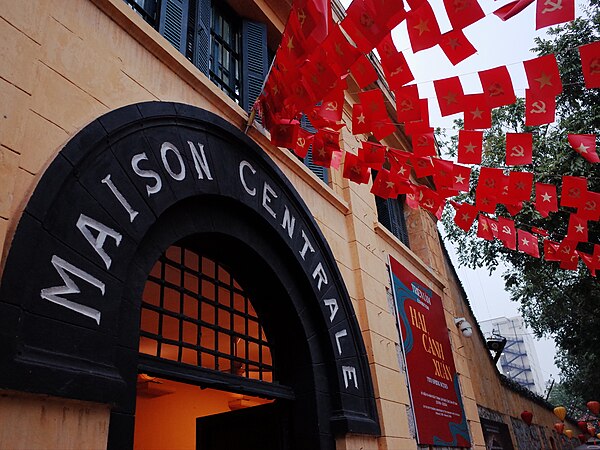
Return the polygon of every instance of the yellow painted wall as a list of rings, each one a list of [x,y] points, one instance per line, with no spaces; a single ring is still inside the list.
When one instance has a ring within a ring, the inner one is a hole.
[[[54,398],[46,396],[37,396],[4,391],[0,391],[0,448],[15,450],[55,450],[105,449],[106,447],[110,411],[108,406],[90,403]]]

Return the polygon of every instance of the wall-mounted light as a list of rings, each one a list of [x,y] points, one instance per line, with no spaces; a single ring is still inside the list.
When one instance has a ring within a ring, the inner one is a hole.
[[[461,318],[455,318],[455,324],[459,329],[464,336],[467,337],[471,337],[473,332],[472,325],[463,317],[459,317]]]

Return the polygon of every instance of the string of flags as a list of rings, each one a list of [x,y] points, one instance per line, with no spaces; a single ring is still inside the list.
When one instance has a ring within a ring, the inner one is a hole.
[[[433,81],[441,115],[464,114],[464,126],[458,136],[458,157],[456,163],[438,157],[434,131],[429,122],[429,101],[419,97],[414,77],[403,53],[396,48],[390,32],[405,20],[412,51],[417,52],[439,45],[452,64],[456,65],[477,51],[461,30],[486,16],[476,0],[443,0],[453,30],[441,34],[433,9],[426,0],[408,0],[409,12],[397,0],[353,0],[340,24],[333,21],[329,0],[295,0],[270,72],[255,106],[271,136],[273,145],[290,149],[303,159],[312,145],[312,161],[315,165],[338,168],[343,160],[343,177],[359,184],[369,183],[373,171],[377,171],[370,192],[382,198],[394,198],[405,193],[408,207],[425,209],[439,219],[446,204],[450,203],[456,211],[454,222],[467,232],[477,219],[477,237],[488,240],[499,239],[505,247],[540,258],[539,245],[543,240],[543,258],[549,261],[559,261],[562,268],[576,271],[580,258],[593,276],[600,267],[600,244],[593,244],[593,254],[577,251],[578,242],[588,242],[588,221],[600,221],[600,193],[589,191],[585,177],[562,176],[560,198],[556,185],[536,182],[533,173],[511,168],[533,164],[533,135],[529,133],[507,133],[505,163],[510,169],[480,167],[475,204],[459,203],[451,198],[470,190],[471,166],[482,164],[483,130],[491,128],[491,109],[515,103],[516,96],[506,65],[477,72],[483,89],[481,94],[465,94],[458,76]],[[549,54],[522,62],[529,86],[525,93],[525,124],[532,127],[555,122],[556,98],[563,88],[555,55]],[[340,148],[340,131],[344,126],[342,115],[348,74],[352,74],[361,91],[352,109],[351,131],[354,135],[371,134],[380,142],[395,131],[397,123],[401,123],[412,142],[412,153],[365,140],[355,154]],[[511,216],[518,215],[525,202],[531,202],[534,191],[533,206],[543,218],[563,207],[575,208],[570,214],[567,234],[561,242],[552,241],[544,230],[533,227],[528,231],[516,228],[514,219],[495,215],[497,205],[503,204]],[[536,0],[536,29],[574,20],[574,0]],[[586,89],[600,88],[600,45],[600,41],[578,47]],[[590,164],[599,163],[595,134],[568,134],[568,145]],[[380,77],[367,55],[375,48],[378,53],[386,82],[395,97],[395,122],[390,121],[384,91],[372,87]],[[503,20],[508,20],[535,1],[516,0],[493,12]],[[435,188],[412,183],[410,177],[412,170],[418,178],[433,177]],[[304,115],[316,130],[313,134],[300,126]]]

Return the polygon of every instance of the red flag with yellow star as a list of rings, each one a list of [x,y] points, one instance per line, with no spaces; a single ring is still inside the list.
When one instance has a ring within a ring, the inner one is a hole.
[[[556,58],[554,54],[549,54],[523,62],[530,90],[534,93],[537,93],[545,97],[559,95],[562,91],[562,83],[560,77]]]
[[[479,131],[473,131],[459,130],[458,151],[458,162],[465,164],[481,164],[482,154],[483,132]]]
[[[453,189],[464,192],[468,192],[470,188],[470,180],[471,168],[467,166],[463,166],[458,164],[453,164]]]
[[[578,242],[586,242],[588,239],[588,223],[587,219],[582,218],[576,214],[570,214],[569,221],[568,229],[566,238],[573,241]]]
[[[378,76],[372,64],[369,60],[365,55],[360,55],[356,61],[350,68],[350,72],[351,72],[360,88],[363,89],[378,80]]]
[[[469,95],[465,95],[463,100],[464,108],[464,130],[477,130],[486,129],[491,127],[491,108],[490,108],[485,94],[473,94]]]
[[[385,99],[383,93],[380,89],[376,88],[368,91],[363,91],[358,94],[360,102],[363,106],[363,112],[369,122],[373,123],[377,121],[389,120],[385,104]]]
[[[442,50],[453,65],[456,65],[470,56],[476,53],[476,49],[466,37],[461,29],[455,29],[441,35],[439,44]]]
[[[549,213],[558,211],[558,199],[556,186],[551,184],[537,183],[535,185],[535,209],[544,217],[548,217]]]
[[[488,217],[482,214],[478,215],[478,223],[477,236],[486,240],[493,240],[495,236],[492,227],[493,225],[497,229],[497,224],[495,220]]]
[[[592,134],[568,134],[568,141],[573,150],[579,154],[590,163],[596,163],[600,162],[600,158],[596,151],[596,135]]]
[[[600,88],[600,40],[592,43],[580,46],[579,51],[581,59],[582,69],[586,88],[590,89],[592,88]]]
[[[533,135],[530,133],[506,133],[506,165],[524,165],[532,163]]]
[[[452,205],[456,208],[456,213],[454,219],[455,224],[465,231],[465,233],[469,231],[474,221],[477,217],[478,211],[476,207],[467,203],[461,203],[463,204]]]
[[[529,254],[531,256],[538,258],[540,257],[538,239],[535,235],[526,231],[517,228],[518,236],[518,250],[525,253]]]
[[[386,18],[382,18],[370,1],[360,0],[356,0],[351,3],[346,12],[346,16],[340,25],[346,32],[362,53],[367,54],[382,40],[390,29],[386,23]]]
[[[575,17],[575,4],[574,0],[536,0],[536,30],[546,27],[572,21]]]
[[[406,21],[407,25],[409,38],[413,53],[435,46],[439,43],[441,35],[439,27],[432,8],[427,1],[417,8],[407,13]]]
[[[531,201],[531,194],[534,178],[534,174],[530,172],[523,172],[513,171],[509,173],[508,190],[508,204],[515,204],[518,202],[527,201]]]
[[[295,146],[298,134],[299,126],[299,122],[296,120],[285,120],[285,119],[276,123],[271,129],[271,143],[276,146],[280,147],[291,148]]]
[[[359,134],[369,133],[372,127],[370,121],[367,121],[367,117],[364,113],[364,106],[358,102],[353,105],[352,122],[352,134],[356,135]]]
[[[442,116],[448,116],[463,111],[464,92],[459,77],[456,76],[444,79],[436,80],[433,82],[440,109]]]
[[[334,23],[331,24],[328,36],[323,43],[322,46],[326,53],[332,69],[338,76],[343,76],[354,63],[362,54],[357,48],[350,44],[338,25]]]
[[[511,78],[506,66],[501,66],[496,68],[485,70],[478,73],[482,86],[484,92],[487,98],[490,108],[500,107],[506,105],[513,104],[516,100]]]
[[[360,161],[362,161],[365,166],[373,168],[378,170],[383,164],[385,160],[386,146],[379,144],[371,142],[366,141],[362,143],[362,147],[358,151],[358,157]]]

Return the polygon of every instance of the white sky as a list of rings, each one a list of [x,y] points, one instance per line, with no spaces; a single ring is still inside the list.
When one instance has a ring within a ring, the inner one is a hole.
[[[493,15],[493,11],[508,3],[510,0],[478,0],[487,17],[462,30],[478,52],[455,66],[451,64],[438,46],[412,54],[405,22],[399,25],[393,32],[393,38],[398,50],[403,52],[413,73],[421,98],[434,99],[429,102],[431,126],[445,128],[451,133],[452,121],[461,115],[441,117],[435,96],[432,80],[455,76],[459,76],[466,94],[483,92],[476,72],[504,65],[508,67],[517,97],[524,97],[527,84],[522,62],[537,57],[529,51],[535,44],[533,39],[537,36],[545,36],[545,29],[535,31],[535,2],[520,13],[505,22]],[[500,276],[502,269],[497,270],[491,277],[485,269],[473,270],[458,265],[453,250],[449,249],[457,271],[466,291],[473,310],[479,321],[504,316],[508,317],[519,315],[518,304],[509,300],[509,295],[504,289],[504,283]],[[545,382],[552,376],[557,380],[559,372],[554,364],[555,344],[550,340],[544,339],[535,343]],[[428,0],[435,12],[442,33],[449,31],[451,27],[444,9],[442,0]],[[576,16],[582,16],[582,7],[576,1]],[[352,0],[340,0],[346,8]]]

